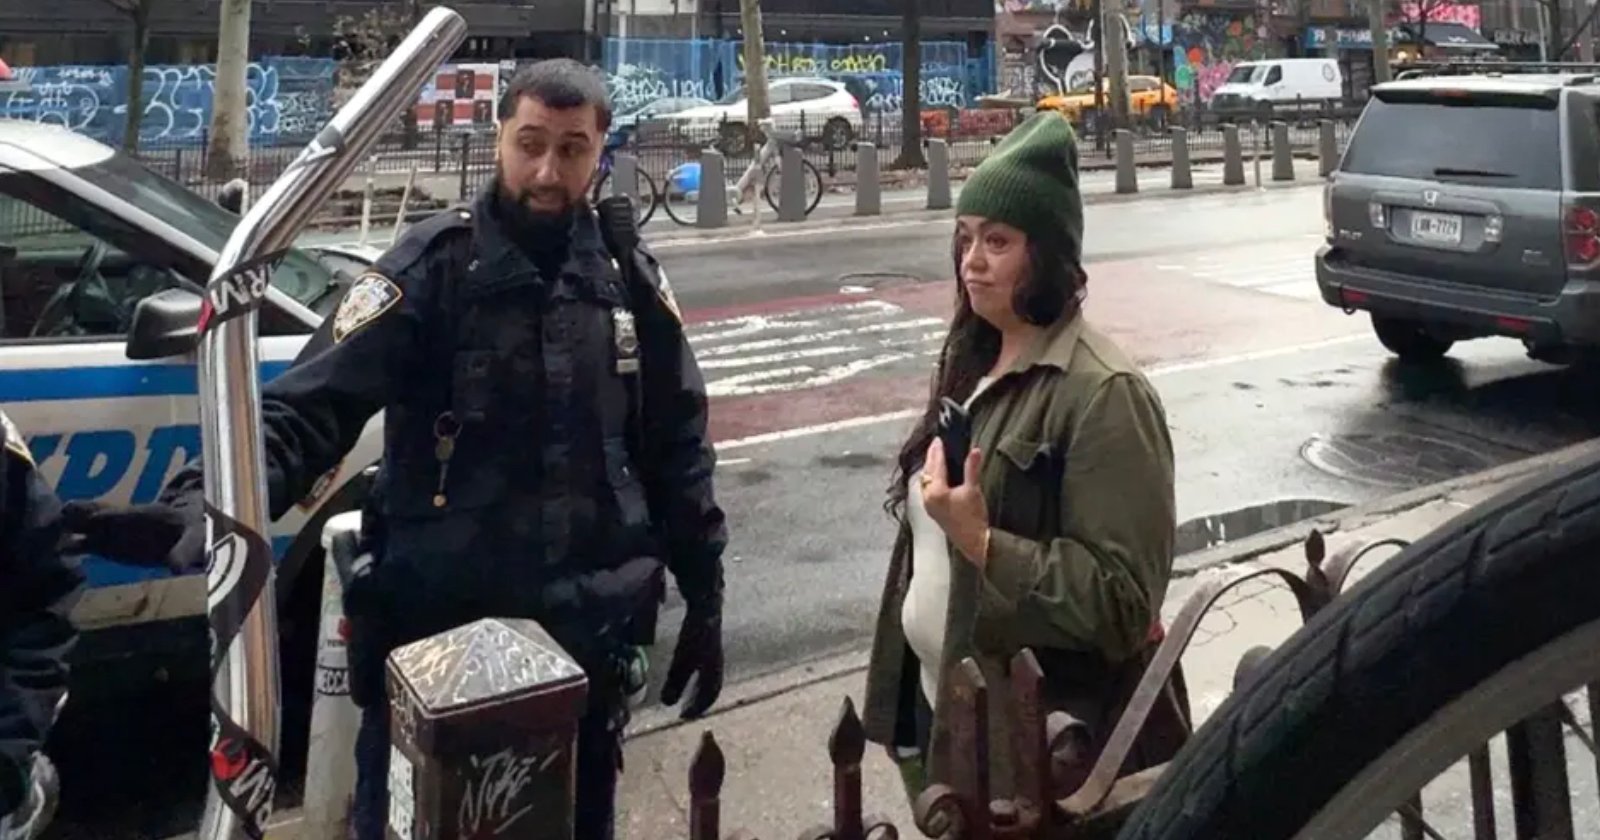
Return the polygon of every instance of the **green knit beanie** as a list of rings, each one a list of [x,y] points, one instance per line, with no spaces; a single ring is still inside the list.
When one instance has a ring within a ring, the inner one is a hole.
[[[1020,228],[1033,240],[1066,239],[1067,252],[1075,262],[1081,257],[1084,222],[1075,136],[1069,121],[1057,111],[1044,109],[1014,128],[976,169],[959,191],[956,214],[978,216]]]

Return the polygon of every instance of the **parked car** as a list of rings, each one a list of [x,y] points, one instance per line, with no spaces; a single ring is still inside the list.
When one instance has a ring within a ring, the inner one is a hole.
[[[1402,359],[1432,359],[1446,354],[1455,341],[1492,336],[1520,338],[1533,358],[1565,362],[1575,351],[1600,344],[1600,138],[1600,86],[1593,75],[1530,75],[1425,77],[1376,85],[1340,162],[1325,186],[1326,244],[1316,252],[1316,276],[1324,302],[1346,310],[1369,312],[1379,341]]]
[[[1128,77],[1129,115],[1137,120],[1147,121],[1154,128],[1161,129],[1165,127],[1171,115],[1178,107],[1178,94],[1176,89],[1155,76],[1134,75]],[[1037,103],[1037,108],[1058,110],[1074,123],[1083,121],[1086,115],[1095,111],[1095,94],[1092,86],[1064,94],[1056,94],[1043,97]],[[1111,87],[1109,79],[1102,79],[1103,96],[1109,106]]]
[[[204,284],[239,217],[107,145],[57,126],[0,119],[0,404],[22,429],[34,458],[63,500],[93,499],[116,503],[150,502],[180,466],[199,455],[196,330]],[[87,632],[74,671],[74,696],[130,689],[146,679],[206,668],[205,575],[172,576],[164,570],[136,569],[88,558],[89,588],[73,616]],[[311,674],[321,581],[320,531],[326,518],[357,507],[367,491],[364,471],[381,455],[381,429],[375,420],[350,456],[268,532],[278,564],[279,612],[292,654],[306,657],[286,670],[286,692]],[[314,330],[337,305],[346,286],[376,257],[370,249],[291,249],[276,270],[259,313],[261,377],[268,381],[286,369]]]
[[[820,141],[829,150],[845,150],[861,131],[863,122],[860,101],[843,82],[817,77],[788,77],[770,80],[768,85],[770,112],[778,128],[787,131],[804,130],[804,139]],[[696,136],[717,136],[720,149],[730,155],[744,155],[752,149],[755,134],[747,128],[748,98],[744,88],[740,87],[712,105],[688,109],[666,117],[686,133]]]

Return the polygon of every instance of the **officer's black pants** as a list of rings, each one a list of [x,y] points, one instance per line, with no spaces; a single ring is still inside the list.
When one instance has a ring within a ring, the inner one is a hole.
[[[576,744],[576,791],[574,840],[613,840],[616,790],[621,744],[618,705],[627,701],[611,692],[604,692],[613,696],[594,699],[579,723]],[[388,814],[388,771],[390,752],[389,710],[386,702],[363,710],[355,751],[357,778],[352,813],[353,840],[383,840]]]

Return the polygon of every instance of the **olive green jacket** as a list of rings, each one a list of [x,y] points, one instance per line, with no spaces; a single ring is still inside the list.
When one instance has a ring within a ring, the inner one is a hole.
[[[1176,527],[1172,446],[1160,397],[1132,361],[1108,338],[1076,315],[1053,326],[971,405],[974,445],[984,453],[979,479],[987,504],[992,533],[983,573],[951,546],[951,587],[938,706],[927,741],[926,780],[949,782],[949,707],[951,666],[970,655],[981,665],[989,690],[991,782],[996,797],[1011,794],[1012,701],[1006,674],[1009,659],[1024,647],[1034,650],[1046,672],[1046,706],[1066,709],[1090,725],[1097,753],[1153,648],[1151,641],[1171,572]],[[911,572],[909,526],[902,524],[891,558],[869,668],[863,719],[870,739],[885,745],[917,746],[912,723],[919,665],[904,636],[900,615]]]

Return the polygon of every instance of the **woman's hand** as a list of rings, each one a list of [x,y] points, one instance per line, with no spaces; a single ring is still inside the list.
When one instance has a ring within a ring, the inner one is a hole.
[[[953,488],[948,485],[945,459],[941,439],[935,438],[928,448],[920,481],[924,505],[931,518],[939,524],[955,547],[974,565],[982,569],[986,560],[989,530],[986,502],[977,480],[983,456],[976,448],[967,454],[964,472],[964,483]]]

